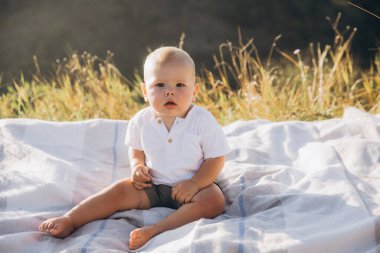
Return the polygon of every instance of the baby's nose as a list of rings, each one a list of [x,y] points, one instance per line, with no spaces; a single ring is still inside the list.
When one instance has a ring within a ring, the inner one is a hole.
[[[165,94],[167,95],[165,96],[174,96],[175,94],[173,90],[167,90]]]

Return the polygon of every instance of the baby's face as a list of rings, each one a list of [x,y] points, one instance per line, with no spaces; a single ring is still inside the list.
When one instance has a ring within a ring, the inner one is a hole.
[[[191,105],[193,98],[198,90],[198,86],[195,82],[195,75],[193,70],[187,63],[174,62],[170,62],[162,66],[158,66],[157,64],[147,71],[145,78],[145,84],[142,85],[142,91],[145,98],[147,98],[157,115],[163,117],[185,117]]]

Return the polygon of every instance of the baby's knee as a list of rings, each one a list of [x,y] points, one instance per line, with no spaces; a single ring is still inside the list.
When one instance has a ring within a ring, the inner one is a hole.
[[[223,213],[224,212],[225,204],[225,199],[222,193],[218,193],[213,194],[209,194],[207,197],[203,198],[198,202],[200,206],[203,210],[205,218],[213,218]]]
[[[118,207],[120,210],[141,209],[148,209],[150,205],[149,204],[149,200],[144,190],[137,190],[130,179],[125,179],[115,182],[112,186],[113,193],[114,199],[118,203]]]
[[[128,179],[124,179],[116,182],[111,186],[111,188],[114,194],[123,198],[130,192],[130,188],[134,187],[133,186],[132,181]]]
[[[225,204],[225,199],[223,195],[224,194],[217,194],[214,198],[213,197],[211,202],[210,200],[210,205],[213,210],[215,211],[214,215],[216,216],[222,214],[224,212]]]

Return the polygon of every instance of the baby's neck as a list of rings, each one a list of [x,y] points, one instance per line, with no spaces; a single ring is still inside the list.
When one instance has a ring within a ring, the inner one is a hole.
[[[176,119],[176,117],[169,117],[167,118],[162,118],[162,120],[164,124],[168,131],[169,133]]]

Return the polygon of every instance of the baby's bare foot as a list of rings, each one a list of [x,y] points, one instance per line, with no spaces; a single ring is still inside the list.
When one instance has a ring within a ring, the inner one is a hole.
[[[129,248],[133,250],[141,247],[148,241],[153,237],[158,234],[158,232],[154,225],[150,226],[148,226],[140,228],[133,230],[130,234],[129,244]]]
[[[49,219],[45,221],[39,226],[39,230],[43,232],[46,232],[50,234],[55,237],[61,238],[65,238],[75,230],[75,227],[74,227],[70,218],[66,216],[63,216],[55,218]]]

